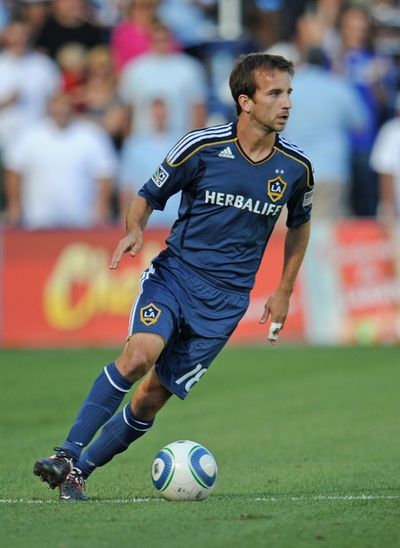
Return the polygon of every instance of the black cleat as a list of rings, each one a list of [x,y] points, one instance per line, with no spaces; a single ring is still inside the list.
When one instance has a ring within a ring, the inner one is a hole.
[[[89,499],[85,492],[85,481],[80,470],[74,467],[67,477],[65,481],[59,486],[60,496],[61,499],[70,502],[85,501]]]
[[[72,455],[63,449],[57,447],[55,448],[56,454],[44,459],[38,460],[34,465],[33,472],[42,479],[42,481],[47,482],[52,489],[62,484],[72,470],[73,466]]]

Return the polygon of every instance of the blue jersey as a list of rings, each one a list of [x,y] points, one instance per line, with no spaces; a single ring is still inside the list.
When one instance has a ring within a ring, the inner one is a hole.
[[[246,292],[252,288],[266,246],[278,218],[285,204],[288,210],[287,227],[295,227],[310,220],[313,185],[313,174],[309,159],[296,147],[277,134],[272,151],[263,161],[253,162],[241,148],[236,135],[236,125],[232,123],[191,132],[181,139],[172,149],[148,182],[138,192],[155,210],[162,210],[170,196],[182,190],[182,197],[177,219],[167,240],[168,252],[218,286]]]

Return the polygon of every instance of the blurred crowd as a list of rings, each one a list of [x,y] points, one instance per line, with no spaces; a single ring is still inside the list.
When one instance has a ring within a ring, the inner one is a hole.
[[[390,222],[400,218],[400,2],[379,0],[350,1],[338,0],[231,0],[227,11],[226,0],[0,0],[0,223],[4,226],[21,226],[26,228],[87,227],[123,222],[129,202],[177,140],[189,130],[236,119],[227,81],[234,61],[238,54],[264,50],[293,60],[296,70],[293,85],[293,108],[284,136],[303,149],[314,163],[316,184],[315,218],[333,220],[352,216],[383,219]],[[170,226],[176,215],[180,198],[172,197],[163,213],[153,213],[150,226]]]

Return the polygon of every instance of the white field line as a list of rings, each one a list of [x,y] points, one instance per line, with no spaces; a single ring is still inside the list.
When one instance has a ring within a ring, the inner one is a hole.
[[[384,495],[360,494],[358,495],[324,495],[296,496],[254,497],[238,497],[226,496],[216,497],[222,501],[243,500],[247,500],[251,502],[263,502],[270,503],[286,501],[291,501],[295,502],[304,501],[365,501],[369,500],[374,501],[400,501],[400,495]],[[108,499],[96,499],[87,501],[91,504],[134,504],[152,502],[167,502],[160,498],[148,498]],[[18,504],[33,505],[45,505],[58,504],[63,501],[56,499],[52,500],[32,499],[21,499],[0,499],[0,505],[14,505]]]
[[[289,496],[273,497],[259,497],[254,499],[255,501],[266,502],[281,501],[285,500],[298,501],[341,501],[364,500],[400,500],[400,495],[382,495],[363,494],[359,495],[325,495],[303,496],[293,497]]]

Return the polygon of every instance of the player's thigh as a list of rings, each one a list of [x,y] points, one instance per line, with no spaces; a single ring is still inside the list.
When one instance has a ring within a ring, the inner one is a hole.
[[[153,365],[157,360],[165,346],[176,331],[179,321],[180,307],[169,287],[168,281],[158,268],[151,266],[143,273],[139,293],[132,309],[129,324],[128,340],[123,352],[116,362],[118,368],[124,376],[133,381],[142,377]]]
[[[139,293],[132,307],[131,312],[128,332],[129,336],[140,333],[155,334],[161,337],[167,342],[175,331],[179,322],[180,312],[180,307],[171,288],[171,282],[168,277],[168,273],[165,273],[157,266],[150,265],[149,269],[144,272],[141,278],[140,288]]]
[[[129,337],[121,354],[116,361],[116,365],[121,374],[133,382],[141,378],[152,367],[159,357],[165,346],[165,340],[157,334],[149,333],[136,333]]]
[[[229,339],[229,336],[224,336],[211,338],[207,338],[198,336],[192,336],[188,338],[178,338],[174,343],[167,346],[157,362],[155,366],[155,371],[161,383],[166,388],[180,398],[184,400],[190,391],[204,375],[215,358]]]

